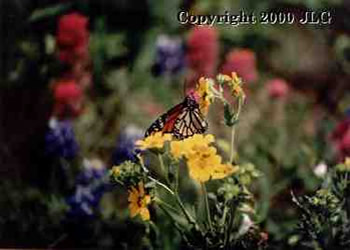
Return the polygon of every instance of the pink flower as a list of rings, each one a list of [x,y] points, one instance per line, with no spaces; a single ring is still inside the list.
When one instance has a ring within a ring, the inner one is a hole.
[[[205,26],[195,26],[190,32],[189,37],[187,41],[187,50],[186,59],[189,67],[192,71],[190,76],[188,76],[189,87],[194,88],[199,78],[203,76],[210,77],[214,75],[218,56],[218,52],[219,48],[218,43],[218,35],[216,29],[211,27]]]
[[[227,54],[225,63],[223,65],[221,71],[224,74],[230,75],[232,73],[230,72],[235,72],[246,82],[252,82],[256,81],[258,77],[258,73],[256,67],[256,58],[255,54],[252,50],[246,49],[235,49],[233,50]]]
[[[59,118],[63,118],[74,117],[80,115],[83,109],[82,103],[83,99],[82,91],[79,85],[73,80],[68,80],[62,79],[55,84],[53,88],[54,101],[55,101],[54,107],[53,114]]]
[[[266,82],[266,86],[268,93],[271,98],[275,98],[277,99],[286,97],[289,91],[289,87],[287,82],[283,79],[279,78],[274,78],[276,79],[268,80],[270,81]]]

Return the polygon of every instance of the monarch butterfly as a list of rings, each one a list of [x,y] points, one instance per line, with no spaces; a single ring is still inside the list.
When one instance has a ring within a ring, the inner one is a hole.
[[[204,133],[208,129],[208,125],[201,112],[200,111],[199,106],[193,94],[191,94],[185,97],[184,101],[178,104],[162,115],[155,121],[152,124],[146,131],[145,136],[146,137],[156,132],[170,133],[176,138],[181,140],[191,136],[195,134],[200,134]]]

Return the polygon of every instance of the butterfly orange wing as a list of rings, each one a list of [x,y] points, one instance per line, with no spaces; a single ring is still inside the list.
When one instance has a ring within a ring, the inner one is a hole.
[[[162,131],[164,133],[172,133],[174,127],[177,119],[181,113],[183,109],[184,105],[183,101],[182,103],[178,104],[172,108],[167,112],[163,114],[155,121],[152,124],[147,130],[145,134],[145,138],[146,137],[156,132]]]
[[[164,133],[170,133],[174,135],[178,139],[183,139],[198,133],[204,133],[208,126],[199,109],[198,103],[190,97],[188,95],[183,102],[177,105],[171,109],[166,113],[160,116],[149,128],[145,133],[145,137],[146,137],[153,133],[160,131]]]

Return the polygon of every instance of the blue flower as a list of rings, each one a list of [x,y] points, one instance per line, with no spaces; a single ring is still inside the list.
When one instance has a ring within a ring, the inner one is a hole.
[[[134,145],[137,140],[142,139],[144,134],[143,131],[134,126],[128,126],[128,127],[122,130],[117,140],[116,147],[113,153],[112,160],[113,165],[118,165],[127,160],[134,161],[136,160],[135,151],[135,147]]]
[[[98,208],[100,201],[102,197],[106,191],[110,190],[111,187],[108,180],[108,172],[104,165],[101,161],[97,159],[91,160],[84,159],[83,164],[83,169],[81,173],[77,176],[76,183],[76,187],[73,194],[67,198],[67,203],[70,207],[68,214],[68,216],[78,218],[91,218],[95,216],[98,212]]]
[[[51,156],[62,157],[68,159],[74,158],[76,156],[79,149],[78,145],[76,141],[71,121],[68,120],[60,121],[54,118],[52,118],[49,123],[49,129],[47,132],[45,137],[46,153]]]
[[[79,217],[93,217],[96,209],[102,196],[102,193],[94,193],[89,186],[87,186],[77,185],[76,188],[75,192],[72,196],[68,197],[67,202],[70,207],[70,209],[68,213],[68,216]]]
[[[83,162],[83,171],[77,176],[76,183],[79,184],[84,185],[88,185],[95,181],[99,181],[105,177],[108,171],[107,170],[101,161],[97,159],[90,160],[84,159]]]
[[[166,73],[169,74],[176,74],[184,68],[185,57],[183,41],[179,38],[171,38],[166,35],[160,35],[157,40],[156,45],[156,54],[155,63],[152,70],[155,75],[162,75]]]

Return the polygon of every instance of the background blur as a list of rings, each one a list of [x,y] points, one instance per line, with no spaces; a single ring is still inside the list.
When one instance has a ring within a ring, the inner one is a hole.
[[[297,216],[295,205],[291,202],[290,191],[298,195],[314,191],[320,184],[326,167],[343,160],[350,152],[350,5],[348,1],[336,0],[279,1],[177,0],[170,1],[124,0],[39,1],[1,0],[0,5],[0,201],[0,247],[106,247],[127,249],[178,249],[180,239],[167,234],[154,244],[145,238],[146,231],[142,223],[128,218],[125,190],[110,187],[106,173],[112,166],[132,157],[133,142],[141,137],[153,120],[172,106],[182,101],[186,92],[194,86],[200,76],[212,77],[219,73],[237,72],[243,79],[247,100],[242,113],[237,133],[238,153],[241,161],[253,162],[264,175],[254,184],[262,230],[268,232],[270,245],[276,249],[287,249],[294,230]],[[228,25],[204,26],[182,25],[177,22],[178,10],[186,10],[194,14],[212,14],[237,13],[243,9],[249,12],[273,11],[289,12],[300,18],[306,10],[322,11],[329,10],[333,18],[331,25],[310,25],[288,24],[232,26]],[[221,119],[222,106],[214,104],[209,112],[209,131],[218,138],[218,146],[225,154],[229,141],[229,131],[224,131]]]

